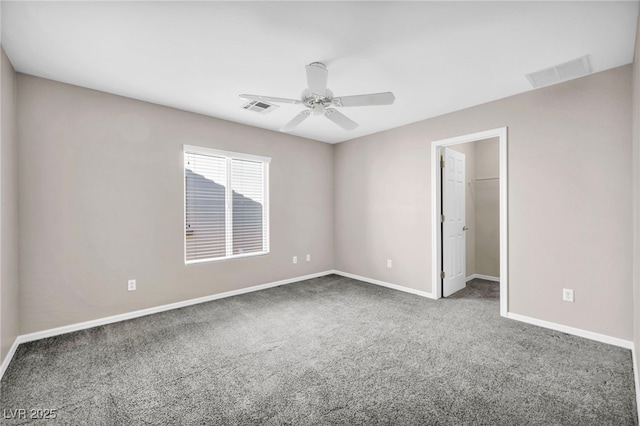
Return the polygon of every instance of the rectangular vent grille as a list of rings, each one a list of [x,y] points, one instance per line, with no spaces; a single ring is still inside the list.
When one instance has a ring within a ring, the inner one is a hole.
[[[243,105],[242,108],[251,111],[257,112],[263,114],[265,114],[273,110],[278,108],[278,106],[264,101],[260,101],[252,100]]]
[[[586,54],[585,56],[542,70],[525,75],[534,88],[542,87],[566,81],[577,78],[582,77],[591,73],[591,69],[588,57]]]

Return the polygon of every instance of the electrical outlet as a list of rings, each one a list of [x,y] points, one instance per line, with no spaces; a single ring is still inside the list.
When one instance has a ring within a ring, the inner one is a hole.
[[[136,289],[136,280],[134,279],[130,280],[128,280],[128,291],[135,291]]]
[[[306,255],[306,260],[307,262],[311,261],[311,255],[309,254]]]
[[[297,264],[298,258],[297,260],[297,256],[293,256],[292,262],[294,263],[292,264]]]
[[[387,268],[392,268],[392,261],[393,260],[389,259],[387,261]]]
[[[563,288],[563,301],[574,302],[574,293],[573,289],[567,289]]]

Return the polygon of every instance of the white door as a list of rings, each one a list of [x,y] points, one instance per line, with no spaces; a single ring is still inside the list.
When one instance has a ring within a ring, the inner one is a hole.
[[[442,295],[446,297],[466,287],[466,254],[465,233],[466,229],[465,220],[465,155],[448,148],[443,148],[444,167],[442,173],[442,206],[444,218],[442,230],[442,245],[443,267],[444,276],[442,286]]]

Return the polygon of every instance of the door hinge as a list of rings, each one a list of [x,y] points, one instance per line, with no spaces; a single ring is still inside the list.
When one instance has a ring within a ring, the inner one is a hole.
[[[443,270],[440,274],[440,278],[443,279],[445,279],[445,273]]]
[[[441,222],[444,223],[445,221],[445,215],[441,215]]]
[[[440,162],[440,166],[441,168],[445,168],[445,162],[442,156],[441,155]]]

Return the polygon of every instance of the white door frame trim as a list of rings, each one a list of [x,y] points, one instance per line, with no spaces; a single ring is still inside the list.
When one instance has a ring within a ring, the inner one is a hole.
[[[440,151],[441,147],[483,140],[498,137],[499,141],[499,174],[500,180],[499,184],[500,192],[499,198],[500,224],[500,315],[506,317],[508,312],[508,226],[507,155],[507,126],[490,130],[435,141],[431,143],[431,199],[432,212],[431,216],[432,234],[432,295],[437,299],[442,298],[442,294],[440,274],[440,268],[442,255],[441,250],[441,231],[440,222],[441,198]]]

